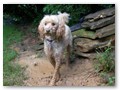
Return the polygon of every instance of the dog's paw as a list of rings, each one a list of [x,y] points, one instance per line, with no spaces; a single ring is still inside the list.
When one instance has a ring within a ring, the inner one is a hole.
[[[51,81],[49,84],[49,86],[55,86],[55,83]]]

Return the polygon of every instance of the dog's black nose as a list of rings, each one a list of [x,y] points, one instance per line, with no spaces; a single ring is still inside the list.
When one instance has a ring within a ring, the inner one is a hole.
[[[46,32],[49,33],[50,31],[50,29],[47,29]]]

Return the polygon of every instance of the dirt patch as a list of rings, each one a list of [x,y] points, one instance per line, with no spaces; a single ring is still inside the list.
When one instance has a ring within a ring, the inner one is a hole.
[[[43,50],[37,51],[33,49],[32,49],[37,43],[36,41],[32,42],[31,39],[26,38],[28,39],[22,42],[24,42],[23,49],[21,45],[17,45],[13,48],[17,48],[17,49],[20,54],[16,61],[23,67],[27,66],[26,67],[26,71],[25,72],[28,78],[28,79],[24,81],[24,84],[27,86],[48,86],[49,83],[53,73],[54,69],[50,63],[46,58],[43,52]],[[65,63],[63,63],[60,69],[61,78],[60,79],[56,84],[56,86],[98,86],[104,83],[103,82],[102,78],[95,72],[93,65],[93,60],[86,59],[82,58],[76,58],[70,65],[69,69],[66,69],[66,67]],[[28,48],[28,44],[29,42],[29,46]],[[21,50],[24,49],[26,50]],[[33,43],[30,43],[31,42]]]
[[[23,66],[27,66],[26,71],[27,76],[28,74],[28,78],[25,82],[24,80],[25,84],[25,85],[30,86],[43,86],[47,85],[47,84],[49,80],[46,79],[45,81],[44,78],[45,78],[49,77],[48,78],[52,75],[53,69],[52,65],[45,59],[47,58],[41,57],[43,58],[38,58],[35,53],[28,51],[29,52],[25,52],[24,55],[22,55],[19,59],[18,63],[22,66],[25,67]]]

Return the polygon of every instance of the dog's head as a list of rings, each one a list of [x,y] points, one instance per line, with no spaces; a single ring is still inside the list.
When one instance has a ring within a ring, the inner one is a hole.
[[[68,23],[68,18],[69,14],[65,13],[62,14],[61,12],[59,15],[45,15],[41,21],[40,22],[39,27],[38,25],[38,30],[40,34],[40,36],[43,40],[45,36],[53,36],[57,39],[59,39],[63,38],[65,31],[65,24]]]

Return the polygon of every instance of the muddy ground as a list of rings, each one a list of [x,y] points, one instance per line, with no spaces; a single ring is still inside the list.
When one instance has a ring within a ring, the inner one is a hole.
[[[27,75],[28,79],[24,81],[24,85],[29,86],[48,86],[49,83],[52,76],[53,72],[54,69],[50,63],[46,58],[44,54],[43,49],[40,50],[39,47],[39,40],[38,40],[34,38],[29,36],[30,37],[27,37],[20,43],[16,45],[13,46],[14,50],[15,50],[19,53],[19,57],[16,58],[16,62],[20,64],[22,67],[26,67],[25,74]],[[98,86],[103,84],[103,79],[96,73],[94,68],[94,64],[93,60],[92,60],[85,58],[78,58],[76,57],[70,65],[69,69],[66,69],[66,67],[64,62],[64,60],[60,69],[61,78],[60,79],[56,84],[56,86]]]

